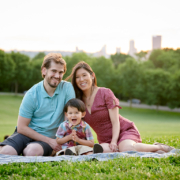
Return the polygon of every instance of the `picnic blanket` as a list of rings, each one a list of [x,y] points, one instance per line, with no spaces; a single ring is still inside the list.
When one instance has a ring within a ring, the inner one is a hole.
[[[106,161],[111,159],[115,159],[123,157],[132,157],[151,158],[161,158],[176,155],[180,155],[180,149],[174,149],[167,153],[161,154],[160,154],[148,152],[127,151],[125,152],[107,153],[103,153],[87,155],[75,156],[70,156],[66,155],[50,157],[40,156],[24,156],[10,155],[6,155],[0,154],[0,164],[5,164],[17,162],[23,162],[28,163],[35,162],[60,161],[70,161],[74,162],[79,161],[88,161],[95,160],[95,159],[99,161]]]

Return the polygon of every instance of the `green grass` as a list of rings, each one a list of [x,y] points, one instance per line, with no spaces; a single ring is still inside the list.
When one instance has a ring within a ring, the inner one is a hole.
[[[180,179],[180,156],[178,155],[171,157],[158,159],[154,158],[122,158],[101,162],[97,161],[75,162],[69,162],[65,161],[61,162],[33,163],[15,163],[4,165],[0,165],[0,179],[139,179]],[[151,110],[139,109],[123,107],[120,111],[121,115],[134,122],[138,128],[141,134],[144,143],[148,143],[152,144],[156,141],[166,143],[180,149],[180,113]],[[5,96],[0,96],[0,141],[2,141],[4,135],[13,133],[15,127],[17,122],[18,111],[22,98],[23,97]]]
[[[18,113],[20,104],[22,100],[22,97],[18,96],[4,96],[0,95],[0,141],[2,141],[4,136],[4,135],[8,134],[12,134],[17,124]]]
[[[0,179],[60,179],[85,179],[89,180],[94,179],[129,179],[127,180],[134,179],[138,180],[143,179],[164,179],[162,180],[171,179],[180,179],[180,156],[174,156],[176,157],[171,157],[159,159],[151,158],[121,158],[107,161],[103,162],[96,161],[82,162],[73,162],[75,163],[65,161],[63,162],[58,162],[36,163],[28,163],[30,164],[22,163],[14,163],[10,165],[0,165]]]
[[[151,137],[166,136],[170,136],[174,135],[175,136],[180,136],[180,113],[174,112],[159,111],[147,109],[130,108],[124,107],[122,108],[124,109],[120,110],[120,114],[126,118],[134,122],[138,128],[138,129],[140,132],[142,137]]]

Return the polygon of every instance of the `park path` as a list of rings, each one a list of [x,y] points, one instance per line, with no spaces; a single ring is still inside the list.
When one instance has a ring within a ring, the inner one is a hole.
[[[155,109],[156,111],[157,107],[156,105],[152,105],[140,104],[133,104],[132,102],[132,107],[138,108],[149,109]],[[169,107],[165,106],[158,106],[158,110],[167,111],[175,112],[179,112],[180,114],[180,108],[178,108],[170,109]],[[130,107],[130,103],[126,102],[121,102],[120,100],[120,106],[123,106]]]
[[[155,109],[156,111],[157,107],[158,106],[154,105],[138,104],[133,104],[132,102],[132,107],[138,108],[149,109]],[[170,109],[169,107],[165,106],[159,106],[158,109],[159,110],[165,111],[178,112],[180,113],[180,108],[178,108]],[[24,94],[22,93],[17,93],[19,94],[12,93],[0,92],[0,95],[12,95],[12,96],[16,95],[20,96],[24,96]],[[120,101],[120,106],[130,107],[130,103],[126,102],[124,102]]]

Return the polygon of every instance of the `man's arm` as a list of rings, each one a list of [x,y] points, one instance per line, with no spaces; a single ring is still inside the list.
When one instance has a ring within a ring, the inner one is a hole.
[[[61,150],[61,145],[58,145],[55,139],[50,138],[42,135],[38,133],[29,127],[28,126],[31,120],[31,119],[20,116],[18,116],[17,128],[17,132],[22,134],[28,137],[37,141],[41,141],[45,142],[51,146],[53,150],[57,151]]]

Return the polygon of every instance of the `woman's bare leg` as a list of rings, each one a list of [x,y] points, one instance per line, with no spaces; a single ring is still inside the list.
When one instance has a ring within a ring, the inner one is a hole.
[[[110,149],[109,144],[110,143],[101,143],[103,144],[99,144],[103,147],[103,153],[109,153],[114,152]]]
[[[89,152],[81,154],[82,155],[89,155],[94,153],[92,152]]]
[[[132,151],[147,152],[153,152],[160,151],[160,150],[165,152],[169,152],[171,149],[170,150],[169,146],[165,145],[155,145],[140,143],[136,143],[135,141],[127,139],[128,140],[125,140],[119,143],[118,148],[119,146],[119,150],[120,152],[127,151]]]

